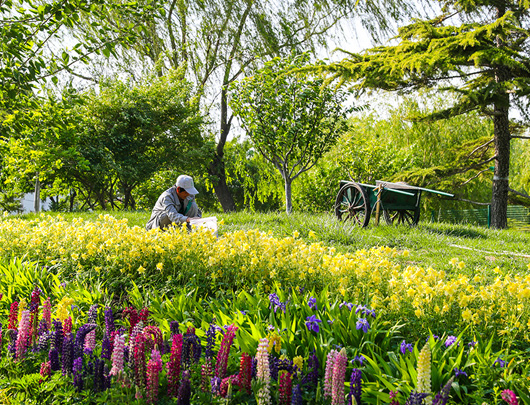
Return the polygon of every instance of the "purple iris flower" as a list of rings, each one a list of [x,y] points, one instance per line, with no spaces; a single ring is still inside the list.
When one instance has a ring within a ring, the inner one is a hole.
[[[334,323],[335,319],[330,319],[332,320],[327,320],[328,324],[332,325]]]
[[[271,293],[269,296],[270,304],[269,308],[274,310],[275,314],[276,313],[277,309],[281,309],[285,314],[286,308],[286,302],[282,303],[279,299],[278,295],[275,293]]]
[[[358,362],[360,366],[362,366],[365,360],[365,357],[362,355],[358,356],[355,356],[353,360],[350,362],[353,364],[355,364],[355,362]]]
[[[475,347],[477,343],[477,341],[471,341],[468,343],[468,347],[471,348]]]
[[[351,309],[352,311],[354,305],[352,303],[346,302],[345,301],[340,304],[339,305],[339,309],[343,307],[344,306],[346,306],[349,310],[351,313]]]
[[[312,297],[308,299],[308,305],[311,309],[316,310],[317,310],[317,303],[316,298]]]
[[[370,326],[369,322],[364,318],[359,318],[356,324],[356,328],[357,330],[362,329],[364,333],[367,333]]]
[[[401,353],[404,355],[407,351],[411,352],[413,351],[413,347],[412,344],[408,343],[407,344],[405,340],[404,339],[401,343],[400,348]]]
[[[310,331],[319,332],[319,323],[323,322],[319,319],[317,319],[315,315],[313,315],[306,318],[306,326]]]
[[[457,342],[457,337],[455,336],[448,336],[444,344],[447,348],[451,346],[456,342]]]
[[[467,373],[464,371],[457,368],[454,368],[455,376],[456,377],[462,376],[467,377]]]
[[[507,363],[499,357],[494,361],[493,365],[495,366],[497,363],[502,369],[505,365]]]

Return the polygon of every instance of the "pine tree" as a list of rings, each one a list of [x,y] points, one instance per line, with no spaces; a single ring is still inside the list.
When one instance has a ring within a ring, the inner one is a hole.
[[[396,45],[376,47],[359,54],[351,54],[340,62],[318,69],[329,73],[328,80],[339,79],[339,83],[353,83],[358,90],[371,89],[410,91],[425,87],[433,87],[454,92],[457,96],[456,101],[449,108],[430,114],[429,119],[440,119],[476,110],[490,117],[494,125],[493,139],[495,146],[495,156],[484,162],[495,161],[491,205],[492,220],[491,225],[495,228],[506,228],[509,184],[510,140],[522,136],[515,135],[510,125],[509,114],[510,107],[524,107],[530,90],[530,56],[528,52],[530,32],[529,1],[487,0],[441,0],[441,16],[430,20],[417,20],[399,29]],[[525,108],[521,114],[526,115]]]

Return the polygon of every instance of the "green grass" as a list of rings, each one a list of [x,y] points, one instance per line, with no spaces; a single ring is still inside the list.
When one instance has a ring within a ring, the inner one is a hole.
[[[295,213],[289,216],[284,213],[260,213],[242,212],[226,214],[209,212],[203,216],[215,216],[224,223],[219,230],[219,236],[226,232],[254,229],[271,232],[278,237],[292,236],[295,231],[299,232],[301,237],[309,242],[320,241],[326,245],[333,246],[340,252],[353,252],[359,249],[366,249],[376,246],[387,246],[410,251],[410,255],[406,260],[412,264],[439,269],[450,269],[449,260],[456,257],[466,263],[466,273],[473,274],[475,268],[490,269],[499,266],[503,273],[512,272],[528,272],[527,266],[530,261],[530,232],[514,230],[494,230],[471,225],[421,222],[416,227],[402,226],[390,226],[383,224],[376,226],[372,223],[369,227],[363,229],[339,222],[333,215],[324,214]],[[150,212],[136,212],[114,211],[112,212],[92,212],[60,213],[65,219],[81,217],[86,220],[96,220],[99,215],[107,213],[119,219],[127,218],[130,226],[137,225],[143,227],[150,216]],[[309,238],[309,231],[316,233],[316,239]],[[23,218],[33,218],[36,214],[25,214]]]

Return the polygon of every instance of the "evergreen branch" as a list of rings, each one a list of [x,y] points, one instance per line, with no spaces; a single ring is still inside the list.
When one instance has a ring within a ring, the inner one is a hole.
[[[481,145],[480,145],[473,150],[473,151],[466,157],[469,158],[476,152],[481,149],[486,147],[495,141],[492,139],[487,142]]]

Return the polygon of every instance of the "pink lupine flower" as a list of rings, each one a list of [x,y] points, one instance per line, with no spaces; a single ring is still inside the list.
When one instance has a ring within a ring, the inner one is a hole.
[[[143,333],[145,334],[147,339],[146,342],[146,350],[151,351],[154,347],[158,345],[160,347],[162,343],[163,339],[162,333],[158,327],[153,325],[148,325],[143,329]]]
[[[181,359],[182,353],[183,337],[181,333],[173,335],[171,352],[169,361],[167,364],[167,370],[168,386],[167,388],[169,397],[176,397],[178,393],[179,382],[180,378]]]
[[[35,342],[37,338],[38,318],[39,313],[40,295],[40,291],[37,287],[31,292],[30,309],[31,316],[30,323],[31,327],[30,328],[30,341]]]
[[[112,363],[112,367],[109,374],[110,375],[120,376],[124,369],[124,352],[125,340],[123,336],[119,334],[117,334],[114,341],[114,349],[112,353],[111,359]]]
[[[501,398],[505,401],[510,405],[518,405],[518,401],[516,395],[512,390],[507,389],[501,392]]]
[[[256,376],[258,380],[262,385],[258,393],[258,405],[267,405],[271,403],[270,387],[269,387],[271,378],[270,375],[269,359],[268,348],[268,338],[262,338],[259,342],[256,356],[257,360],[257,372]]]
[[[330,398],[332,393],[332,382],[333,370],[335,359],[338,354],[338,350],[332,349],[328,354],[326,362],[325,374],[324,379],[324,398]]]
[[[228,327],[226,332],[221,343],[220,349],[218,354],[215,373],[215,376],[221,379],[225,377],[229,354],[232,343],[235,337],[235,333],[238,327],[233,324]]]
[[[160,352],[155,348],[152,352],[147,368],[147,403],[157,403],[158,395],[159,378],[159,374],[162,370],[162,362]]]
[[[344,405],[344,389],[345,375],[348,359],[347,361],[346,351],[343,347],[340,352],[336,356],[334,362],[332,378],[332,405]]]
[[[18,334],[16,344],[16,359],[20,359],[23,358],[28,346],[30,342],[31,324],[30,325],[31,319],[31,315],[29,310],[24,310],[22,314],[18,329]]]
[[[201,390],[204,392],[208,392],[210,389],[210,385],[211,377],[213,376],[213,372],[212,361],[210,358],[206,358],[204,363],[201,367]],[[168,384],[168,391],[169,389],[169,382]]]
[[[51,373],[51,363],[52,362],[49,361],[41,363],[40,371],[40,375],[43,377],[39,380],[39,383],[41,383],[45,381],[50,377]]]

